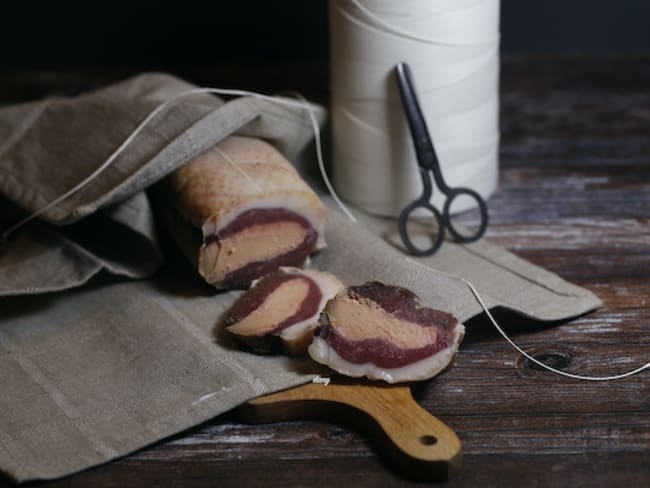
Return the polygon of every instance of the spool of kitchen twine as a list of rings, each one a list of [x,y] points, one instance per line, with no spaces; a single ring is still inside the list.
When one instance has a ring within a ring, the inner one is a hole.
[[[445,178],[450,186],[463,186],[473,188],[486,198],[495,190],[498,173],[498,144],[499,0],[330,0],[332,120],[333,134],[333,183],[342,198],[372,214],[396,216],[405,205],[420,194],[422,185],[410,135],[401,105],[393,70],[398,61],[406,61],[412,68],[423,112],[427,120]],[[443,195],[435,191],[431,204],[441,209]]]

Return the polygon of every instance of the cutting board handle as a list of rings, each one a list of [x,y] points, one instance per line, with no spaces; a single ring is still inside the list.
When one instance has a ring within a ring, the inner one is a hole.
[[[338,379],[328,385],[311,383],[254,399],[243,405],[239,410],[243,420],[252,423],[264,423],[302,419],[318,419],[329,420],[356,428],[360,428],[375,440],[377,446],[386,460],[411,479],[442,480],[447,478],[461,466],[461,444],[454,431],[416,403],[408,386],[362,383]]]

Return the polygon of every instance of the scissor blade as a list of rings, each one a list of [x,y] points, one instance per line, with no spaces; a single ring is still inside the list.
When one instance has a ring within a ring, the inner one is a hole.
[[[427,170],[433,169],[439,164],[426,122],[419,103],[414,84],[411,70],[408,64],[404,62],[399,62],[395,68],[400,96],[413,141],[417,159],[420,166]]]

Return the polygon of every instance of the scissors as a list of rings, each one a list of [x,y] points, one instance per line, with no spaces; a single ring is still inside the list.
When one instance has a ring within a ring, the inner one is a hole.
[[[469,188],[459,187],[452,188],[447,185],[443,177],[437,156],[415,90],[410,67],[405,62],[399,62],[395,68],[400,96],[411,134],[423,184],[423,192],[418,198],[406,206],[400,214],[398,222],[398,230],[402,241],[410,253],[416,256],[429,256],[434,254],[441,246],[445,236],[445,228],[449,231],[456,241],[463,243],[474,242],[482,237],[487,227],[488,221],[488,215],[485,201],[477,192]],[[416,247],[409,236],[407,224],[412,213],[418,209],[426,209],[434,216],[438,227],[438,231],[430,247],[423,249]],[[451,206],[454,200],[462,195],[472,199],[477,203],[480,214],[479,227],[472,231],[460,232],[454,225],[450,217]],[[431,203],[433,189],[432,176],[438,189],[446,196],[442,212],[435,208]]]

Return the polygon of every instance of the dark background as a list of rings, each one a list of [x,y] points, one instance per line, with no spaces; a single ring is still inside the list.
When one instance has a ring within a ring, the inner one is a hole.
[[[133,65],[148,67],[215,62],[302,61],[325,61],[328,57],[327,0],[231,1],[194,2],[110,1],[77,1],[41,2],[12,0],[4,2],[0,10],[0,69],[64,69],[74,67]],[[650,0],[502,0],[502,50],[506,52],[531,51],[609,51],[650,50]]]

